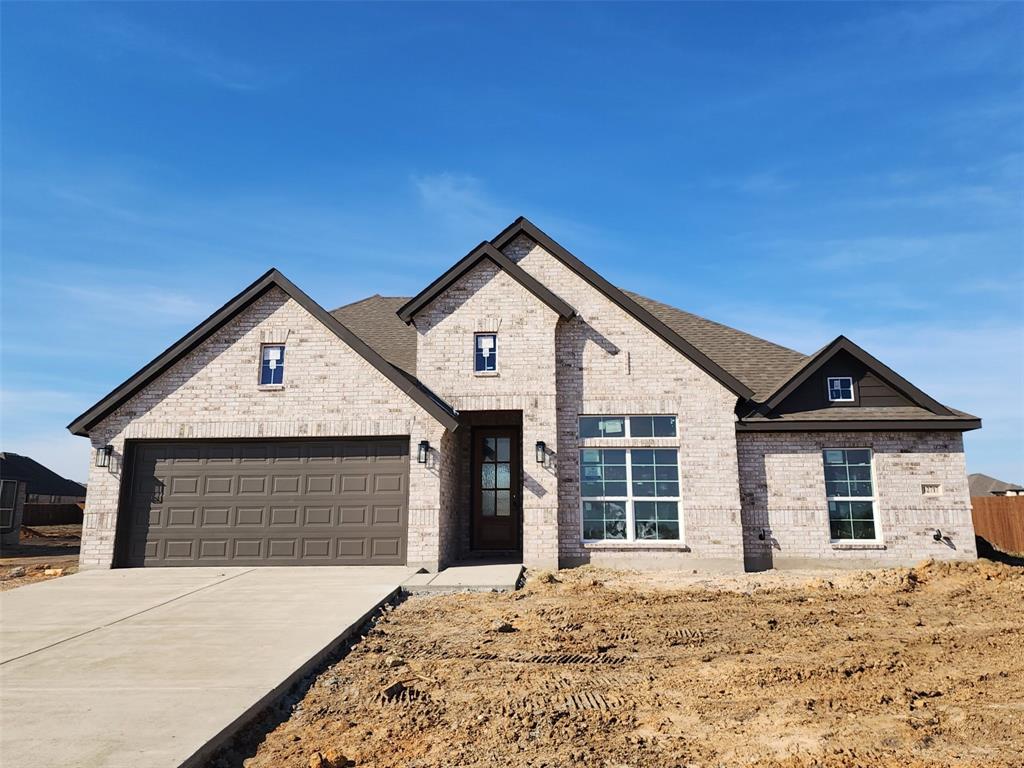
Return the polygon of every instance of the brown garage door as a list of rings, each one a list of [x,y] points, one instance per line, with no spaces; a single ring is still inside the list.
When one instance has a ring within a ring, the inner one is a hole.
[[[218,441],[135,443],[130,452],[130,483],[119,525],[118,564],[132,566],[405,564],[408,514],[408,438],[241,442]]]

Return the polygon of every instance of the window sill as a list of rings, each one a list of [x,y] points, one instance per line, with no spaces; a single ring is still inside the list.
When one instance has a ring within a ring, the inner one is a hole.
[[[260,391],[277,391],[286,389],[284,384],[267,384],[265,385],[257,385],[257,389]]]
[[[887,546],[883,543],[879,542],[832,542],[830,547],[834,550],[841,551],[872,550],[886,550]]]
[[[501,374],[497,371],[474,371],[474,375],[477,377],[497,377]]]
[[[683,542],[666,540],[662,541],[626,541],[617,540],[613,541],[585,541],[581,543],[585,550],[608,551],[673,551],[690,552],[690,548]]]

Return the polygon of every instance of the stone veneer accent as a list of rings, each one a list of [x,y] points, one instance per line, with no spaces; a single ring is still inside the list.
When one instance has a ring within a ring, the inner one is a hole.
[[[444,428],[367,362],[282,291],[274,287],[169,370],[92,429],[90,436],[93,448],[84,521],[81,560],[82,567],[111,567],[126,439],[163,439],[320,437],[408,435],[410,439],[409,519],[408,564],[436,570],[443,565],[446,552],[440,536],[452,528],[441,502],[451,491],[451,479],[446,474]],[[274,389],[258,387],[260,344],[287,337],[285,386]],[[95,467],[95,451],[106,443],[115,447],[110,468]],[[427,465],[415,463],[416,445],[426,438],[435,449]]]
[[[962,439],[960,432],[906,432],[743,433],[738,436],[743,523],[748,565],[755,567],[820,565],[866,567],[912,565],[928,557],[939,559],[973,559],[977,558]],[[830,543],[822,451],[827,448],[872,448],[873,457],[877,520],[882,544]],[[923,484],[940,484],[943,493],[936,496],[922,494]],[[952,545],[933,540],[936,528],[951,539]],[[762,528],[770,529],[764,542],[757,537]]]

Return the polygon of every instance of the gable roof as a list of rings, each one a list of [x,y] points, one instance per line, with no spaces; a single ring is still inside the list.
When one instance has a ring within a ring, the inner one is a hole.
[[[612,284],[580,260],[525,218],[519,217],[490,242],[499,251],[520,236],[525,236],[541,246],[593,287],[647,328],[743,400],[750,400],[755,392],[734,375],[628,294]]]
[[[969,493],[970,497],[997,495],[997,493],[1004,493],[1008,491],[1013,491],[1020,492],[1024,491],[1024,487],[1014,484],[1005,482],[982,473],[973,473],[968,476],[969,486]]]
[[[904,395],[917,406],[936,415],[947,416],[955,415],[953,411],[932,398],[859,346],[841,334],[834,340],[801,363],[796,369],[764,402],[765,409],[771,410],[775,408],[828,361],[841,351],[848,353]]]
[[[0,478],[26,481],[26,493],[47,495],[85,497],[87,488],[80,483],[64,478],[30,457],[4,451],[0,456]]]
[[[534,277],[520,267],[485,240],[398,310],[399,318],[409,324],[416,314],[482,261],[487,260],[503,270],[565,320],[577,314],[576,310],[556,295]]]
[[[453,430],[458,426],[455,410],[420,383],[412,381],[354,333],[301,290],[276,269],[272,268],[265,273],[173,345],[67,426],[73,434],[85,436],[92,427],[191,352],[256,300],[275,287],[283,291],[426,411],[448,429]]]
[[[806,360],[807,356],[799,352],[630,291],[623,292],[680,335],[688,340],[752,390],[754,399],[762,399],[772,393],[783,378]]]

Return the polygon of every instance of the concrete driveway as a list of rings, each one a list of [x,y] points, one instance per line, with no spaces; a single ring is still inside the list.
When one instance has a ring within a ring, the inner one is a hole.
[[[169,768],[195,764],[208,757],[208,745],[238,720],[259,709],[301,677],[412,576],[414,570],[403,567],[284,567],[280,568],[206,568],[91,571],[2,593],[0,604],[0,765],[9,766],[45,765],[90,768]]]

